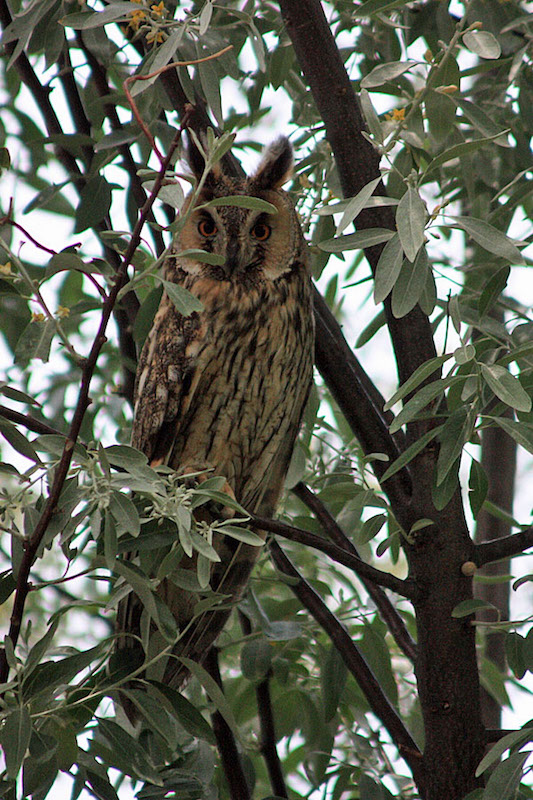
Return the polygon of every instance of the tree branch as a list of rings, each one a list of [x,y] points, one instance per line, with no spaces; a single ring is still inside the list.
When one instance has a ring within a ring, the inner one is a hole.
[[[324,553],[334,560],[353,570],[358,576],[363,577],[379,585],[384,586],[402,596],[414,600],[416,595],[416,587],[408,580],[403,580],[395,576],[377,569],[368,564],[352,553],[346,551],[334,543],[322,537],[302,529],[288,525],[277,520],[264,518],[252,515],[251,522],[257,528],[274,533],[285,538],[314,548]]]
[[[0,416],[17,424],[23,425],[27,429],[41,435],[46,434],[65,436],[67,435],[63,433],[43,422],[35,418],[30,415],[21,413],[0,404]]]
[[[255,686],[255,690],[258,712],[261,737],[260,738],[260,750],[266,765],[273,794],[281,798],[288,798],[287,789],[276,745],[277,740],[270,691],[270,677],[267,677]],[[243,612],[239,610],[239,617],[243,633],[248,636],[252,633],[252,626],[250,620]]]
[[[128,246],[115,277],[115,281],[103,306],[99,327],[88,356],[85,360],[82,372],[80,389],[71,424],[61,458],[54,472],[54,477],[48,498],[31,537],[24,542],[24,551],[18,571],[17,584],[11,617],[9,634],[13,647],[16,646],[20,632],[25,604],[29,590],[29,575],[40,545],[56,509],[69,469],[75,444],[79,435],[86,411],[91,402],[89,395],[90,385],[101,349],[106,341],[105,333],[119,293],[128,278],[127,270],[136,249],[139,245],[143,226],[164,179],[165,171],[180,140],[183,128],[183,124],[178,131],[156,180],[153,191],[142,209]],[[9,668],[5,647],[0,652],[0,683],[7,683]]]
[[[315,591],[304,579],[280,547],[274,540],[269,545],[271,554],[275,564],[280,571],[291,578],[290,588],[323,629],[333,643],[364,694],[373,712],[380,719],[398,748],[400,754],[406,761],[420,790],[423,791],[424,779],[422,755],[398,714],[385,695],[366,661],[344,627]]]
[[[407,657],[414,663],[416,656],[416,645],[409,633],[401,617],[382,588],[370,579],[361,576],[361,580],[370,596],[374,602],[382,618],[387,625],[398,646]],[[327,535],[341,548],[359,558],[359,554],[356,548],[318,497],[304,483],[299,482],[291,491],[310,509],[322,526]]]
[[[519,555],[523,553],[531,547],[533,547],[533,526],[515,534],[474,545],[473,560],[478,567],[504,559]]]
[[[220,712],[216,710],[211,716],[218,750],[220,755],[224,772],[228,785],[231,800],[252,800],[252,798],[243,768],[241,756],[233,732]],[[218,650],[213,646],[209,651],[204,661],[205,668],[221,689],[223,688],[218,661]]]

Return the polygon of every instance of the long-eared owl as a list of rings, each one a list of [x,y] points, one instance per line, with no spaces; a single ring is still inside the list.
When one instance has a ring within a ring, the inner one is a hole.
[[[204,310],[183,317],[165,291],[140,357],[136,381],[132,445],[145,453],[152,466],[165,464],[181,475],[205,471],[205,478],[214,475],[225,478],[226,491],[251,513],[271,516],[279,498],[311,384],[314,341],[312,298],[305,241],[290,196],[280,188],[292,170],[292,147],[283,136],[268,146],[255,173],[244,179],[229,178],[218,164],[205,176],[202,189],[164,264],[165,279],[184,287],[201,301]],[[168,577],[158,586],[158,594],[175,617],[180,633],[162,680],[177,688],[188,674],[179,656],[201,661],[219,634],[234,604],[241,596],[260,548],[218,534],[213,543],[221,559],[211,570],[211,590],[227,598],[222,610],[209,610],[192,620],[199,595],[177,587]],[[132,592],[120,604],[118,613],[119,649],[139,641],[143,606]],[[275,206],[277,214],[231,205],[208,205],[214,199],[237,195],[259,198]],[[197,181],[205,172],[205,159],[193,143],[187,158]],[[221,265],[214,266],[179,253],[197,249],[220,255]],[[195,569],[193,557],[182,556],[181,569]]]

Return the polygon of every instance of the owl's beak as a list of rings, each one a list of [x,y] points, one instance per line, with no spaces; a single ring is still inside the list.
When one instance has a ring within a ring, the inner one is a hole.
[[[228,277],[230,276],[239,270],[242,264],[242,257],[239,239],[233,238],[229,241],[228,245],[224,267],[225,272]]]

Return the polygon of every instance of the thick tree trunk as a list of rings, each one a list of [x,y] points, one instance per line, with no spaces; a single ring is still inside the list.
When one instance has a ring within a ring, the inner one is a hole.
[[[419,531],[406,549],[411,576],[420,591],[415,607],[418,631],[418,652],[416,672],[425,730],[424,785],[418,787],[424,800],[460,800],[480,783],[475,779],[475,770],[483,754],[484,732],[481,720],[479,676],[476,659],[475,634],[470,618],[454,619],[451,613],[457,604],[472,597],[472,579],[463,574],[461,566],[472,557],[473,545],[468,533],[459,491],[443,511],[438,512],[432,503],[431,484],[438,452],[436,447],[428,447],[410,466],[413,491],[411,498],[398,503],[398,496],[389,496],[396,516],[407,533],[418,519],[430,519],[435,523]],[[326,135],[335,155],[344,195],[353,196],[368,182],[378,175],[379,157],[362,134],[365,126],[359,106],[322,9],[319,0],[281,0],[280,8],[298,59],[326,127]],[[428,320],[418,306],[403,319],[396,320],[385,303],[387,321],[395,353],[400,381],[405,381],[419,365],[436,354]],[[359,230],[369,227],[395,227],[390,209],[376,208],[360,214],[357,225]],[[410,442],[418,438],[433,424],[430,420],[410,425],[406,435]],[[366,254],[373,269],[381,249],[372,247]]]

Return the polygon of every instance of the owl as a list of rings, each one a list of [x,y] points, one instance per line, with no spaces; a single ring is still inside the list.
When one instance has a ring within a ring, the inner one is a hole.
[[[283,136],[267,147],[256,171],[245,179],[230,178],[218,164],[207,175],[195,203],[174,242],[164,267],[165,279],[185,288],[202,302],[203,310],[182,316],[165,292],[140,357],[136,379],[132,445],[145,453],[151,466],[166,465],[181,475],[221,476],[227,493],[252,514],[272,516],[281,491],[312,380],[314,333],[312,298],[306,245],[291,198],[281,187],[291,173],[293,156],[289,140]],[[216,533],[213,544],[221,560],[212,567],[209,590],[225,598],[224,604],[194,617],[198,594],[178,587],[168,577],[158,586],[158,594],[175,618],[180,634],[162,677],[164,682],[178,689],[188,674],[179,657],[184,656],[201,662],[222,629],[233,605],[240,599],[260,549]],[[132,592],[121,603],[118,610],[119,648],[125,648],[140,640],[143,605]],[[276,214],[224,204],[209,205],[210,201],[237,195],[263,199],[276,208]],[[187,159],[198,182],[206,169],[200,150],[191,142]],[[222,257],[217,267],[180,253],[200,249]],[[196,571],[194,557],[184,556],[179,567]]]

